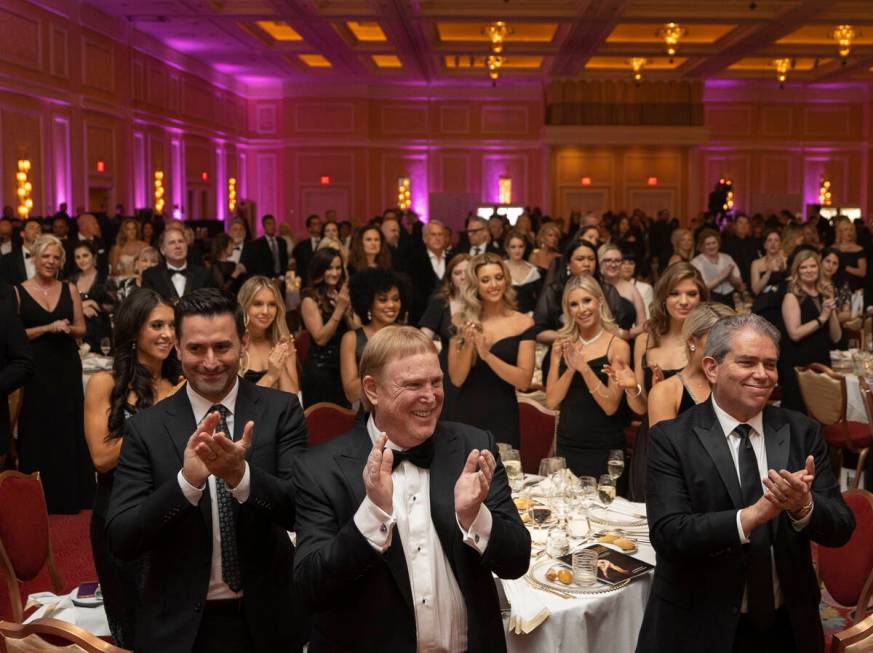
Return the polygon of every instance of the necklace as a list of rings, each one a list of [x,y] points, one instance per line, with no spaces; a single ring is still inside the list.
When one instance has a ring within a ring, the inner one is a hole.
[[[588,346],[595,342],[601,336],[603,332],[603,328],[601,328],[595,336],[591,339],[587,340],[580,335],[580,340],[584,346]]]

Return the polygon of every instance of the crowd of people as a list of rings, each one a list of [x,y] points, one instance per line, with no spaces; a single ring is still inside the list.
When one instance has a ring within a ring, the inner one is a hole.
[[[530,390],[540,369],[546,406],[559,411],[555,451],[579,477],[605,474],[610,451],[625,448],[627,426],[640,421],[630,470],[618,492],[640,502],[653,491],[660,508],[671,504],[646,471],[650,456],[666,457],[658,429],[710,400],[725,352],[712,356],[708,336],[717,325],[751,312],[770,321],[734,324],[779,345],[778,372],[783,407],[805,410],[792,368],[829,360],[828,351],[849,344],[853,323],[873,298],[873,276],[865,265],[873,240],[864,224],[815,217],[802,224],[788,211],[768,216],[700,216],[684,229],[664,210],[652,219],[641,212],[573,215],[565,222],[528,209],[511,225],[497,213],[487,219],[471,214],[458,235],[437,218],[423,224],[413,212],[390,209],[358,228],[329,216],[308,216],[305,236],[297,241],[269,214],[261,219],[259,239],[241,217],[206,242],[181,220],[146,221],[123,216],[123,207],[114,218],[58,215],[48,220],[0,221],[0,309],[19,316],[25,338],[7,340],[33,362],[23,387],[15,450],[19,470],[40,472],[50,513],[72,513],[93,507],[91,541],[114,641],[141,651],[290,650],[310,640],[310,650],[362,649],[353,642],[363,636],[394,650],[502,650],[492,639],[502,635],[491,573],[512,578],[526,571],[531,545],[511,499],[494,441],[520,447],[518,392]],[[302,410],[322,402],[358,409],[356,430],[307,454]],[[771,488],[794,519],[799,494],[808,499],[813,477],[822,479],[821,514],[833,498],[828,479],[807,471],[806,489]],[[413,608],[412,628],[390,629],[378,615],[386,593]],[[93,374],[83,395],[81,347],[112,354],[112,370]],[[423,514],[397,497],[428,494],[444,499]],[[430,477],[396,462],[420,455],[434,461]],[[298,537],[296,554],[284,531],[294,529]],[[456,540],[459,545],[433,557],[433,550]],[[10,453],[10,435],[1,430],[3,453]],[[386,589],[401,574],[400,595]],[[424,563],[407,543],[429,552]],[[673,536],[667,527],[652,540]]]

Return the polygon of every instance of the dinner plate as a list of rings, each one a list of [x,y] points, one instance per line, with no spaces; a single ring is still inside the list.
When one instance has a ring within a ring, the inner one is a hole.
[[[609,510],[601,505],[597,504],[590,507],[590,518],[591,522],[619,528],[631,528],[644,526],[648,527],[648,521],[644,518],[640,519],[614,510]]]
[[[529,581],[534,587],[547,588],[546,591],[551,590],[582,596],[589,595],[600,595],[616,591],[622,588],[627,583],[613,586],[598,581],[594,585],[582,587],[572,582],[568,585],[556,580],[551,580],[547,578],[546,574],[550,568],[565,569],[571,569],[566,564],[551,558],[546,557],[532,563],[527,574]]]

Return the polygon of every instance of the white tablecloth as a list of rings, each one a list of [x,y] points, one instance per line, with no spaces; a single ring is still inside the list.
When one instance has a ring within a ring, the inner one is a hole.
[[[507,634],[507,648],[509,653],[571,652],[576,653],[634,653],[651,583],[651,574],[633,580],[626,588],[595,598],[577,598],[565,599],[547,592],[534,590],[551,612],[547,620],[529,634]],[[620,510],[645,513],[645,504],[629,502],[617,497],[613,505]],[[655,564],[655,554],[650,545],[639,543],[639,551],[633,556],[651,564]]]
[[[73,605],[72,596],[78,591],[77,587],[70,594],[60,596],[47,592],[32,594],[28,597],[28,603],[37,602],[43,605],[26,619],[25,624],[45,616],[76,625],[99,637],[111,636],[108,626],[105,610],[102,604],[94,607],[84,607]]]
[[[854,374],[845,374],[847,397],[847,420],[857,422],[868,423],[868,418],[859,386],[859,377]]]

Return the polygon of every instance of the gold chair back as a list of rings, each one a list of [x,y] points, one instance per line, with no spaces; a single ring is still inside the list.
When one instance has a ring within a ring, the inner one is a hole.
[[[847,399],[845,379],[820,365],[814,365],[807,367],[796,367],[795,372],[802,397],[811,417],[826,426],[845,420]]]

